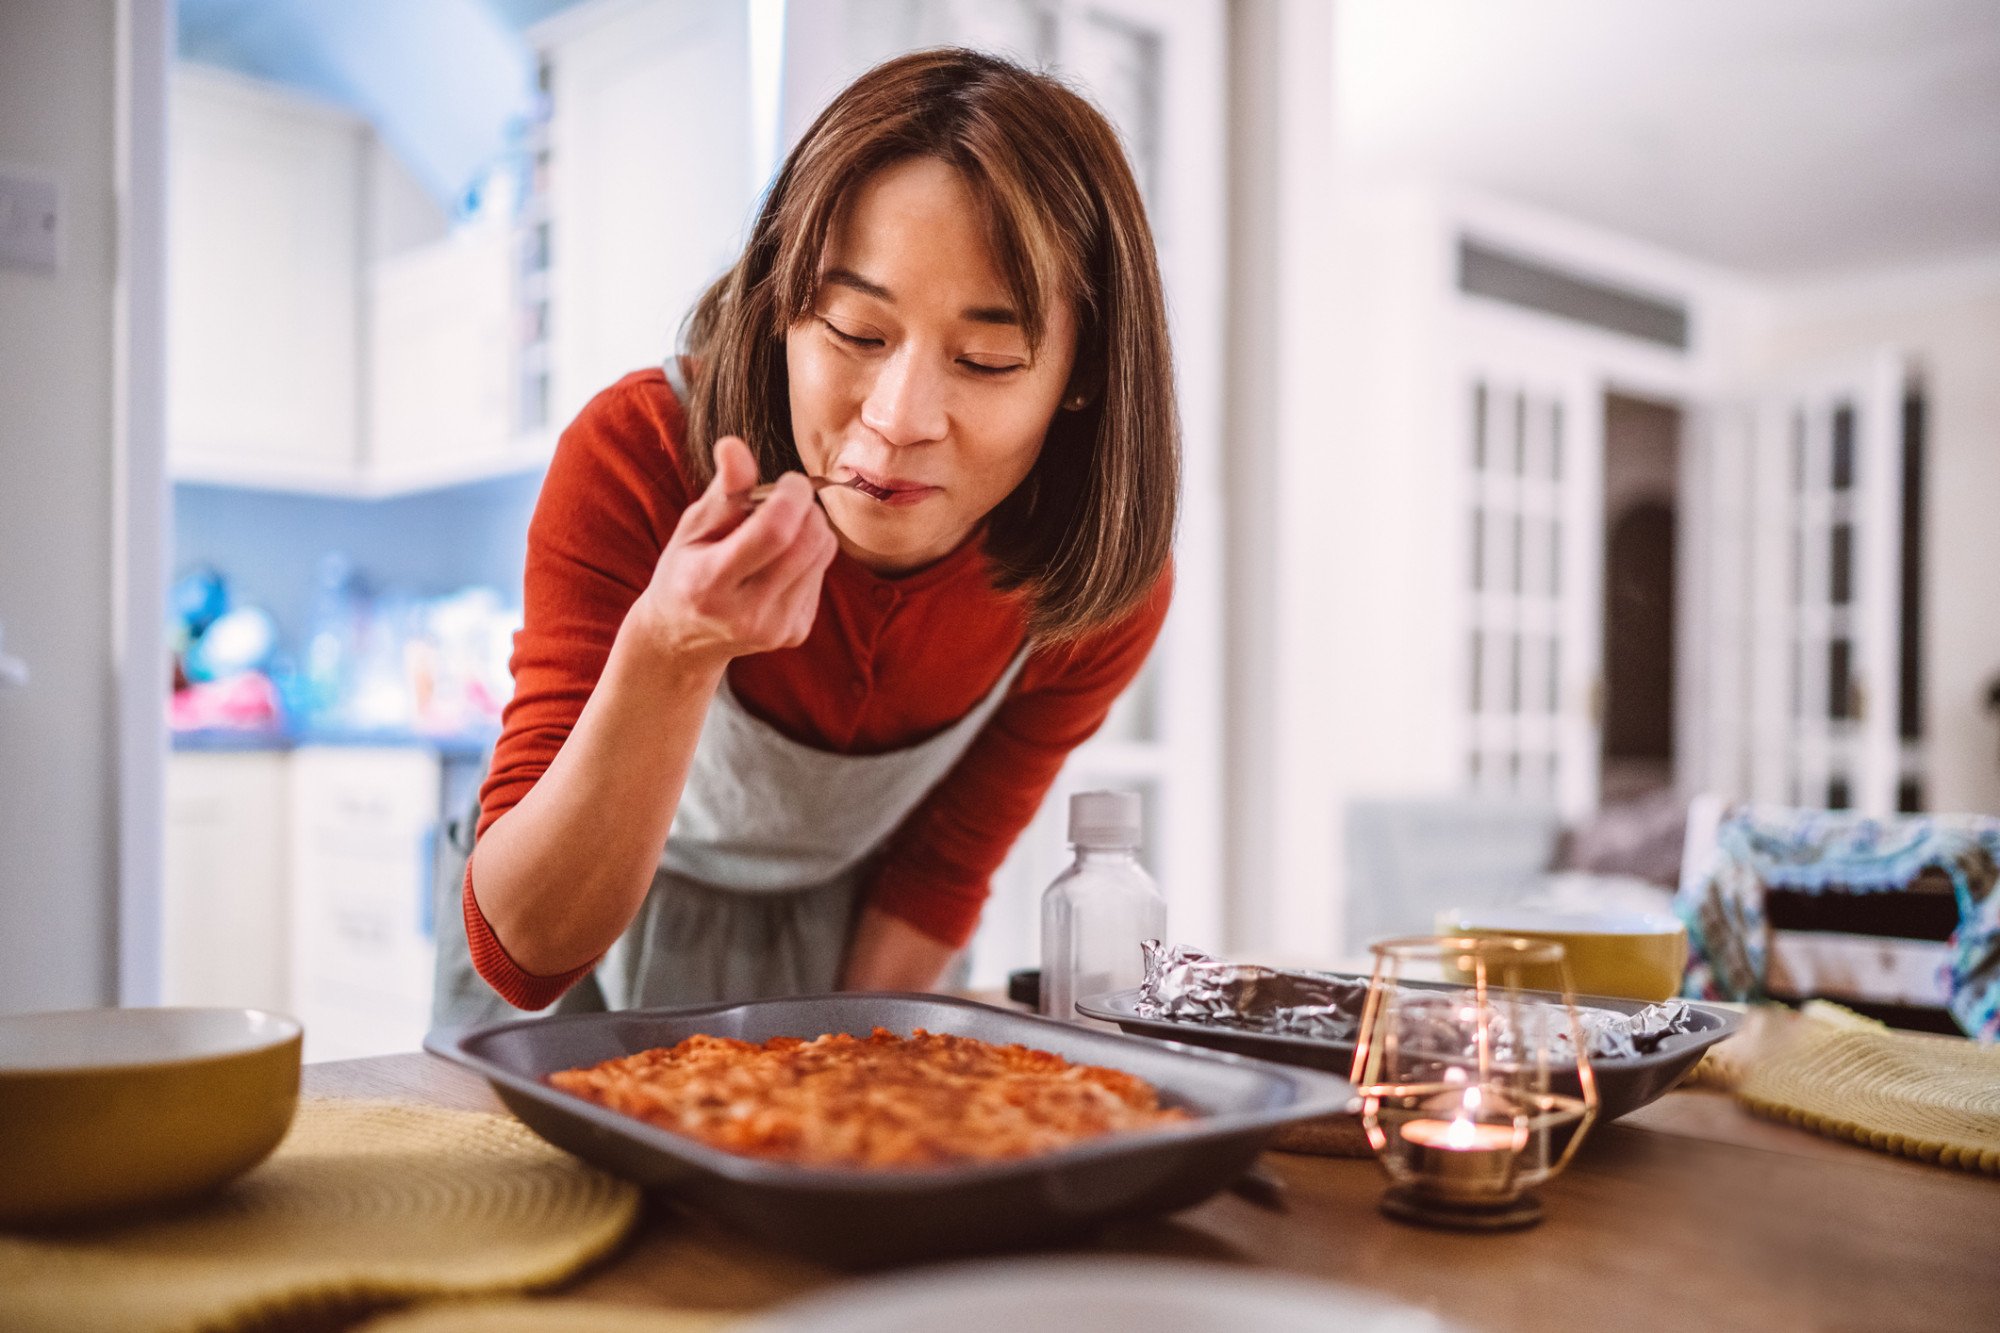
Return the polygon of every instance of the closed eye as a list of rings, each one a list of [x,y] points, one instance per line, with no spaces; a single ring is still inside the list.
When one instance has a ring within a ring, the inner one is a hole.
[[[853,334],[841,329],[831,321],[822,316],[821,322],[831,335],[844,344],[860,348],[880,348],[884,340]]]
[[[999,365],[991,365],[970,360],[961,360],[959,364],[976,374],[987,377],[1000,377],[1025,369],[1025,365],[1018,363]]]
[[[840,344],[861,350],[879,349],[885,345],[884,339],[848,332],[823,315],[818,317],[825,330]],[[958,364],[978,376],[988,378],[999,378],[1008,376],[1027,368],[1023,363],[992,364],[979,362],[968,358],[961,358]]]

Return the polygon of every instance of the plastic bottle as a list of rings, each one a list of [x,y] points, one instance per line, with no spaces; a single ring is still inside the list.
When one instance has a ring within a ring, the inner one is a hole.
[[[1096,791],[1071,796],[1069,840],[1076,853],[1074,862],[1048,887],[1042,899],[1041,1013],[1048,1016],[1082,1022],[1074,1008],[1076,1001],[1139,985],[1143,972],[1141,940],[1165,937],[1166,900],[1138,860],[1141,822],[1141,798],[1134,792]]]

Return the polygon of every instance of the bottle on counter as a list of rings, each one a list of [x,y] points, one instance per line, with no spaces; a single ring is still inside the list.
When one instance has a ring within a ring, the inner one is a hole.
[[[1045,1015],[1078,1022],[1075,1001],[1137,986],[1143,977],[1142,940],[1165,938],[1167,903],[1138,858],[1141,828],[1141,800],[1136,792],[1094,791],[1071,796],[1069,837],[1076,859],[1046,890],[1042,900],[1040,1011]]]

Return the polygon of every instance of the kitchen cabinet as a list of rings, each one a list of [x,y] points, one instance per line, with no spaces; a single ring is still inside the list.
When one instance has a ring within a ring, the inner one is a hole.
[[[516,411],[521,406],[515,338],[515,261],[519,240],[512,226],[490,221],[373,263],[368,276],[367,411],[368,434],[356,472],[357,488],[377,493],[419,489],[534,467],[546,461],[550,442],[540,431],[516,430]]]
[[[305,745],[290,749],[174,752],[168,765],[162,1002],[259,1007],[293,1015],[304,1024],[307,1060],[343,1059],[417,1048],[429,1024],[433,955],[432,906],[440,823],[448,786],[453,806],[465,806],[481,763],[449,761],[427,745]]]
[[[168,420],[170,463],[176,476],[207,481],[294,484],[339,477],[352,468],[361,428],[358,380],[361,353],[362,187],[371,133],[357,115],[222,72],[182,65],[174,73],[169,153]]]
[[[674,349],[681,321],[700,293],[736,259],[762,182],[753,145],[748,5],[717,5],[705,0],[598,0],[551,19],[531,32],[543,63],[549,101],[548,223],[551,421],[565,424],[596,393],[634,369],[657,364]]]
[[[360,116],[236,74],[184,64],[174,71],[169,193],[168,419],[170,472],[178,480],[371,499],[531,469],[545,463],[551,442],[536,420],[523,421],[519,262],[522,234],[510,218],[491,218],[456,230]]]
[[[288,758],[281,750],[234,753],[179,753],[172,756],[166,770],[166,825],[161,937],[161,1002],[170,1005],[246,1006],[290,1013],[292,1006],[287,885],[290,859],[287,795]]]
[[[305,746],[291,753],[288,795],[290,837],[289,886],[294,1013],[305,1026],[308,1060],[342,1059],[418,1048],[429,1025],[433,965],[432,878],[440,811],[441,767],[436,752],[416,747]]]

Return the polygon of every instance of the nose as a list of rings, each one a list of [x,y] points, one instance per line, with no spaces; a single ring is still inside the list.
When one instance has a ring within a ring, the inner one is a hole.
[[[861,422],[892,445],[909,445],[942,439],[947,428],[946,386],[940,373],[924,364],[924,359],[912,348],[905,347],[883,361],[862,404]]]

